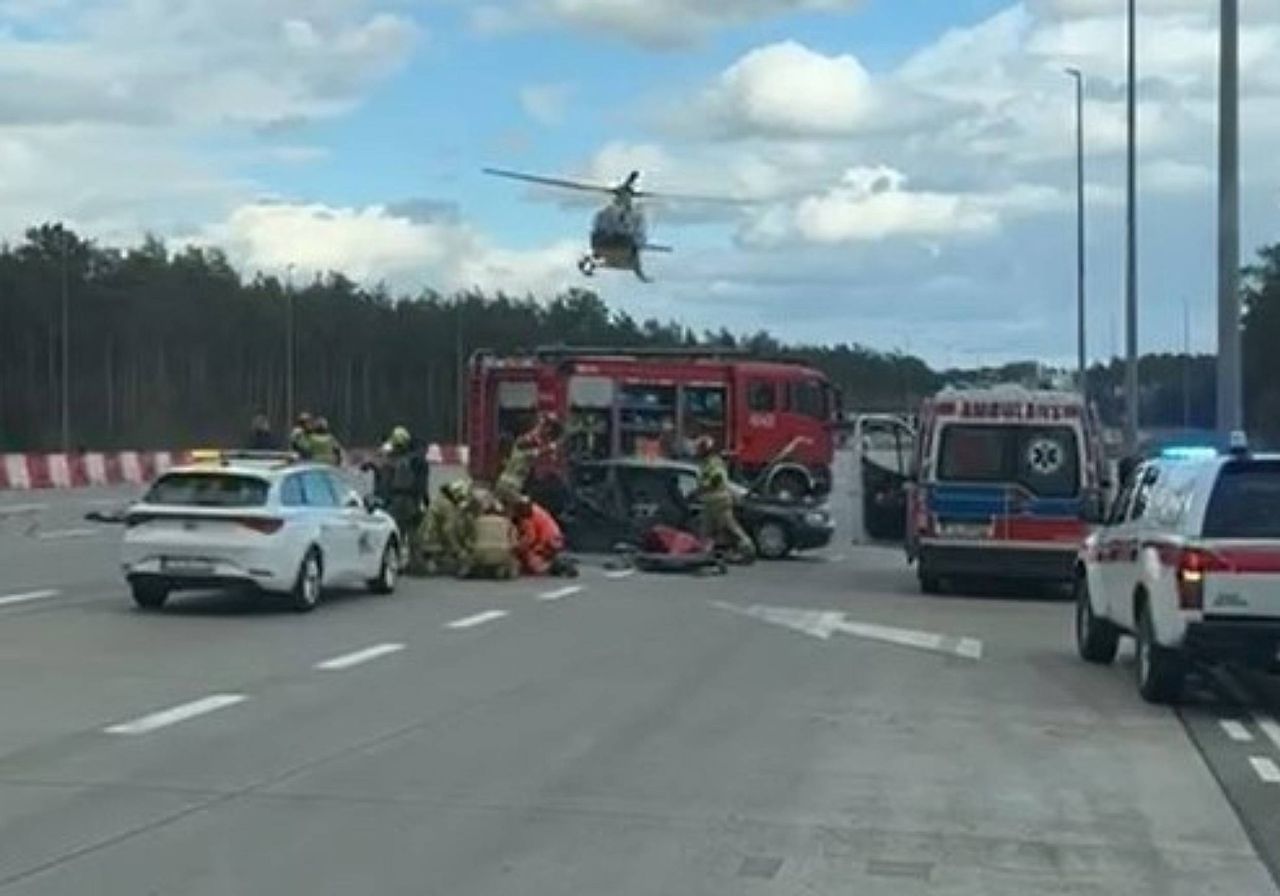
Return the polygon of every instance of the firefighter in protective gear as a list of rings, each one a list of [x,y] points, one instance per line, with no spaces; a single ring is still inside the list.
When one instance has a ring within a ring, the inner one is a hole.
[[[327,418],[322,416],[314,419],[310,432],[306,440],[307,451],[305,455],[314,462],[335,466],[340,466],[342,462],[342,449],[336,438],[332,435]]]
[[[578,574],[576,566],[561,555],[565,546],[563,534],[556,520],[545,508],[528,498],[524,498],[516,504],[512,512],[512,518],[517,530],[516,555],[523,573],[527,575],[563,575],[574,577]]]
[[[396,522],[404,544],[408,546],[409,566],[407,571],[413,574],[420,574],[422,567],[421,547],[417,535],[423,516],[425,481],[420,469],[426,462],[412,451],[412,439],[407,429],[398,425],[392,432],[388,440],[389,451],[386,461],[385,481],[387,492],[388,511]]]
[[[289,445],[291,450],[304,460],[308,460],[312,457],[310,439],[313,422],[310,414],[304,411],[298,415],[290,435]]]
[[[496,497],[486,489],[473,487],[460,515],[459,538],[461,546],[461,559],[456,573],[460,579],[477,575],[511,579],[520,571],[515,555],[515,529]]]
[[[698,440],[695,447],[699,463],[698,485],[703,507],[701,518],[701,535],[718,546],[730,542],[734,545],[742,558],[748,560],[755,558],[755,544],[737,520],[734,511],[734,498],[728,468],[723,458],[715,450],[714,440],[707,435]]]
[[[555,450],[564,429],[553,415],[542,416],[533,429],[518,438],[513,445],[495,487],[495,493],[499,501],[507,508],[514,508],[524,495],[526,484],[536,462],[543,455]]]
[[[420,531],[419,538],[425,571],[429,574],[446,573],[455,573],[461,568],[463,559],[462,526],[462,514],[470,497],[471,485],[465,480],[458,480],[441,486],[438,498],[429,504]]]

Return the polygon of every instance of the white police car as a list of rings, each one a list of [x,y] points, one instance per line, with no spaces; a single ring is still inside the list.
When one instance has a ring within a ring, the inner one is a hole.
[[[1121,635],[1135,637],[1138,688],[1144,698],[1155,703],[1176,700],[1191,660],[1228,661],[1260,668],[1274,667],[1280,645],[1280,455],[1252,455],[1241,446],[1224,455],[1212,450],[1170,452],[1135,467],[1113,504],[1107,523],[1088,537],[1081,550],[1076,577],[1076,636],[1079,653],[1087,662],[1108,663],[1114,659]]]
[[[122,550],[122,567],[137,605],[151,609],[162,607],[171,593],[178,590],[246,586],[288,594],[293,607],[302,613],[315,608],[325,587],[360,584],[377,593],[391,593],[397,585],[401,551],[396,523],[376,503],[362,498],[355,479],[332,467],[295,462],[291,455],[246,453],[213,453],[207,460],[167,471],[157,478],[142,499],[127,510]]]

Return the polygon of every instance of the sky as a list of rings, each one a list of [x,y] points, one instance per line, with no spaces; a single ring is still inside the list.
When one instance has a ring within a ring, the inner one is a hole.
[[[985,364],[1030,357],[1068,363],[1075,352],[1075,219],[1074,88],[1063,67],[1085,71],[1090,356],[1105,359],[1123,346],[1124,22],[1119,0],[206,0],[0,0],[0,235],[13,239],[32,223],[60,219],[104,244],[130,243],[151,232],[175,244],[220,245],[244,273],[292,271],[296,280],[330,268],[407,293],[477,288],[548,297],[570,286],[588,286],[636,318],[676,319],[697,329],[766,330],[792,342],[849,342],[919,354],[937,366]],[[1213,0],[1139,0],[1139,339],[1143,351],[1181,350],[1187,313],[1192,350],[1212,351],[1215,345],[1217,5]],[[1246,257],[1280,235],[1280,3],[1248,0],[1241,5],[1243,245]],[[648,259],[653,285],[610,271],[586,282],[576,270],[593,209],[579,198],[484,176],[485,165],[614,183],[637,168],[647,189],[742,199],[714,207],[661,203],[650,207],[651,237],[677,251]]]

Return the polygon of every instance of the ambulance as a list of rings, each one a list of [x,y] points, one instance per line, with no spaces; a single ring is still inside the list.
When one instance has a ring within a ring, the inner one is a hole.
[[[1012,385],[981,389],[945,390],[922,404],[913,475],[907,489],[906,547],[924,593],[936,593],[958,580],[1008,580],[1070,584],[1079,547],[1089,533],[1091,523],[1101,518],[1105,502],[1104,461],[1100,425],[1095,413],[1078,393],[1029,389]]]

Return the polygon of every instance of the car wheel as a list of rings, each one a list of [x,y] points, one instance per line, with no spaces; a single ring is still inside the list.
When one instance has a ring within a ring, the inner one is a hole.
[[[930,571],[923,563],[917,562],[917,576],[921,592],[925,594],[934,595],[940,594],[944,591],[942,578],[938,576]]]
[[[1152,703],[1169,703],[1175,701],[1181,693],[1186,673],[1186,666],[1183,658],[1178,651],[1165,648],[1156,641],[1149,611],[1144,606],[1139,613],[1136,638],[1136,673],[1139,692],[1144,699]]]
[[[310,548],[304,557],[291,593],[291,603],[294,610],[301,613],[310,612],[318,605],[321,593],[323,569],[320,554],[315,548]]]
[[[1113,662],[1118,651],[1120,632],[1110,621],[1097,617],[1092,608],[1087,579],[1082,573],[1076,580],[1075,589],[1076,611],[1075,615],[1077,648],[1081,658],[1088,662],[1100,664],[1109,664]]]
[[[383,595],[393,594],[397,586],[401,563],[398,545],[394,538],[389,538],[383,552],[377,577],[367,583],[369,590],[373,593]]]
[[[131,584],[131,591],[134,602],[139,608],[151,610],[161,608],[166,602],[170,592],[168,587],[162,583],[147,581],[138,581]]]
[[[785,526],[775,521],[766,521],[758,526],[755,531],[754,538],[758,554],[762,558],[768,560],[778,560],[784,558],[791,550],[790,536]]]

